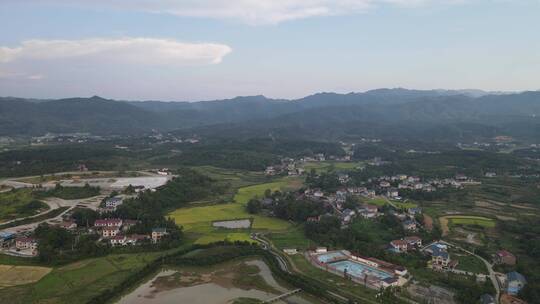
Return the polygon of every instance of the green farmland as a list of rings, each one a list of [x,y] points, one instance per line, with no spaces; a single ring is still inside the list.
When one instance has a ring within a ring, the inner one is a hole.
[[[216,229],[212,227],[212,221],[231,220],[242,218],[253,218],[253,223],[251,229],[259,231],[285,231],[292,225],[286,221],[275,218],[249,214],[245,209],[246,204],[251,198],[258,197],[262,197],[266,189],[271,189],[272,191],[293,189],[301,186],[301,180],[294,178],[284,178],[274,182],[255,185],[239,188],[232,203],[177,209],[168,215],[174,219],[177,224],[184,227],[184,231],[198,243],[208,243],[220,240],[228,239],[232,241],[237,240],[249,240],[249,230],[243,229],[234,231],[232,230]]]
[[[0,299],[11,299],[13,304],[24,303],[84,303],[105,290],[118,284],[150,262],[164,254],[164,252],[158,253],[124,254],[84,260],[56,268],[35,283],[5,288],[0,289]]]

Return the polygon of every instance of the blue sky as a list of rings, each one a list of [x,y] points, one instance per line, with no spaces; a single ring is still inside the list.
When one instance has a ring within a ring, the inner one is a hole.
[[[143,100],[202,100],[261,94],[276,98],[295,98],[323,91],[348,92],[387,87],[464,89],[469,88],[503,91],[540,90],[540,0],[302,0],[76,0],[0,0],[0,95],[42,98],[55,98],[98,95],[109,98]]]

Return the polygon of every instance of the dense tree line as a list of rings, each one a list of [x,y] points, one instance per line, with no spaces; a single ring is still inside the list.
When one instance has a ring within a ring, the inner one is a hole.
[[[302,197],[296,197],[296,193],[283,193],[279,191],[269,194],[270,190],[268,190],[264,198],[271,200],[272,204],[263,206],[261,201],[257,198],[251,199],[246,206],[247,212],[254,214],[259,213],[264,210],[279,218],[286,220],[290,220],[298,222],[304,222],[311,217],[316,217],[331,211],[331,207],[327,206],[323,202],[310,200]]]
[[[335,192],[338,188],[342,186],[338,178],[338,174],[331,168],[328,172],[324,172],[317,174],[315,170],[312,169],[306,176],[306,184],[311,188],[319,188],[327,192]]]
[[[82,187],[65,187],[60,184],[56,184],[55,188],[49,190],[36,192],[37,197],[47,197],[49,196],[61,198],[67,200],[82,199],[91,197],[99,195],[100,191],[100,188],[91,186],[87,183]]]
[[[76,235],[63,228],[52,226],[45,223],[38,226],[35,230],[34,235],[38,242],[38,259],[47,264],[62,264],[84,258],[97,256],[106,254],[110,252],[109,247],[98,246],[96,242],[99,236],[91,234],[81,235]]]

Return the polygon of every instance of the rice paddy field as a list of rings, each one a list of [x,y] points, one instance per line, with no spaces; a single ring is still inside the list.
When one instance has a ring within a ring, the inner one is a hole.
[[[289,222],[275,218],[249,214],[245,209],[246,204],[251,198],[263,196],[266,189],[270,189],[273,191],[295,189],[301,187],[302,181],[297,178],[283,178],[273,182],[243,187],[239,188],[231,203],[177,209],[168,215],[175,220],[176,224],[183,226],[185,231],[188,236],[194,239],[196,243],[208,243],[220,240],[228,239],[232,241],[239,240],[249,240],[249,233],[253,230],[259,231],[276,232],[285,231],[291,227]],[[226,230],[212,227],[212,222],[217,221],[240,219],[241,218],[252,218],[252,225],[251,229],[236,229]]]

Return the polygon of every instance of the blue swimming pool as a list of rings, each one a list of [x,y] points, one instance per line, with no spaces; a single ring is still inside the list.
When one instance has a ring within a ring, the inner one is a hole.
[[[342,258],[346,258],[346,255],[339,251],[333,251],[335,252],[330,252],[318,255],[317,254],[317,259],[319,262],[326,263],[330,261],[331,261]]]
[[[331,267],[336,269],[341,272],[344,272],[345,269],[347,269],[347,273],[351,275],[362,279],[365,275],[374,276],[382,280],[388,278],[393,277],[393,275],[384,271],[379,270],[373,267],[355,262],[348,260],[340,261],[329,264]]]

